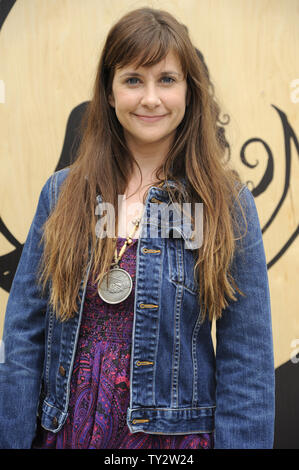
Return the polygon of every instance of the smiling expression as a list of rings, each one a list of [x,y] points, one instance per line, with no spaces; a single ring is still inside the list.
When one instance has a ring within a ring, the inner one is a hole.
[[[125,137],[129,148],[133,145],[150,145],[154,143],[172,143],[176,129],[185,115],[187,84],[179,61],[175,53],[169,52],[163,60],[152,66],[142,66],[137,68],[131,65],[116,69],[112,85],[112,93],[109,97],[109,103],[115,110],[116,115],[123,128]]]

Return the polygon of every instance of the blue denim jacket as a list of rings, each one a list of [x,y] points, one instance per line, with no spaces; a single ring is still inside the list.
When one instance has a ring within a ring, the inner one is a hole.
[[[148,238],[140,236],[137,249],[136,284],[130,374],[130,405],[127,411],[127,423],[131,433],[181,434],[211,432],[215,430],[215,448],[272,448],[274,427],[274,369],[270,305],[267,270],[260,226],[254,200],[247,187],[243,186],[239,194],[248,222],[247,234],[238,245],[233,264],[233,274],[238,286],[247,295],[233,302],[224,310],[222,318],[216,322],[216,355],[211,338],[211,322],[207,319],[202,323],[196,294],[197,284],[193,277],[194,253],[185,246],[189,235],[183,233],[181,238]],[[0,448],[31,448],[36,431],[38,414],[43,428],[57,433],[67,419],[71,377],[83,308],[88,269],[80,287],[79,314],[63,323],[57,320],[36,282],[36,273],[43,247],[39,244],[43,225],[56,202],[60,186],[69,171],[65,169],[55,173],[48,180],[42,190],[36,211],[13,282],[7,306],[4,328],[5,363],[0,364]],[[146,202],[146,212],[153,201],[169,202],[168,193],[163,188],[151,187]]]

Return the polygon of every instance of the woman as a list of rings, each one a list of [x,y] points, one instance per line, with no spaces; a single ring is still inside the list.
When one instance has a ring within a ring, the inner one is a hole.
[[[272,448],[273,439],[274,401],[274,374],[270,306],[266,264],[260,227],[253,197],[224,160],[225,142],[217,124],[219,109],[213,97],[206,66],[190,41],[186,28],[166,12],[145,8],[126,14],[109,32],[100,60],[92,98],[82,126],[82,137],[77,160],[67,169],[54,173],[44,186],[15,277],[8,302],[4,330],[6,361],[1,367],[0,420],[0,443],[2,447],[101,448]],[[167,209],[172,202],[177,209],[187,203],[192,205],[188,224]],[[217,344],[215,357],[211,336],[211,320],[217,320]],[[202,203],[204,217],[198,221],[196,209]],[[203,240],[196,236],[202,228]]]

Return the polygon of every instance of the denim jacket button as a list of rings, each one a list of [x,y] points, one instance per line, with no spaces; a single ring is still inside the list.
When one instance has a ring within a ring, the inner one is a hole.
[[[59,371],[60,375],[64,377],[66,374],[65,368],[61,365],[60,364]]]
[[[158,199],[154,197],[153,196],[150,200],[150,203],[156,203],[160,204],[163,202]]]
[[[58,421],[57,417],[54,417],[52,420],[52,424],[54,428],[57,428],[58,426]]]

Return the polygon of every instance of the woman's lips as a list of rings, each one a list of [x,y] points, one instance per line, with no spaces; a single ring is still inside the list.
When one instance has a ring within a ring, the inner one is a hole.
[[[155,122],[160,120],[164,118],[168,114],[160,115],[154,115],[150,116],[144,115],[132,114],[136,117],[141,120],[145,122]]]

